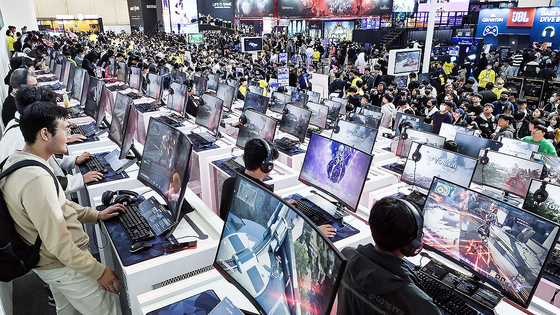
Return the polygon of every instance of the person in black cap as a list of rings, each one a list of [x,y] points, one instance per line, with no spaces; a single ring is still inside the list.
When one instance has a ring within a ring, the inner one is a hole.
[[[371,110],[373,107],[371,103],[370,102],[370,97],[369,93],[364,93],[361,98],[361,107],[365,109]]]

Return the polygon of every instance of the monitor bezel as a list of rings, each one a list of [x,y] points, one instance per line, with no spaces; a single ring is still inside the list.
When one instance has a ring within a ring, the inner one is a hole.
[[[128,95],[121,93],[117,92],[117,95],[115,95],[114,106],[117,104],[116,99],[120,93],[120,95],[128,100],[128,104],[126,109],[125,107],[125,118],[123,122],[122,131],[123,129],[122,141],[124,141],[124,135],[125,129],[128,119],[128,113],[129,108],[133,106],[133,100]],[[110,131],[111,126],[110,125],[109,127],[108,134],[108,138],[113,142],[119,146],[119,149],[122,145],[122,143],[119,143],[119,141],[113,137],[113,136]],[[111,125],[115,123],[113,117],[111,120]],[[113,115],[115,110],[113,106],[113,113],[111,114],[111,118]]]
[[[212,130],[208,128],[208,127],[204,125],[199,123],[198,115],[197,113],[197,117],[195,119],[195,124],[199,126],[204,127],[209,133],[217,136],[219,132],[220,122],[217,123],[216,126],[215,130]],[[217,117],[218,121],[222,119],[223,110],[224,108],[223,104],[223,100],[219,98],[216,96],[206,93],[201,96],[201,100],[204,95],[206,95],[209,97],[215,98],[221,102],[219,106],[221,108],[219,109],[220,113]],[[209,106],[205,104],[204,106]],[[186,107],[185,105],[185,109],[186,111]]]
[[[304,142],[306,137],[307,131],[309,128],[310,121],[309,121],[311,117],[311,112],[306,108],[297,106],[291,103],[285,105],[284,110],[289,106],[293,106],[293,107],[298,109],[307,111],[309,115],[309,118],[307,122],[306,132],[303,134],[303,138],[298,135],[297,136],[288,131],[286,131],[282,124],[283,119],[285,115],[283,115],[278,124],[279,128],[279,131],[286,133],[296,138],[302,143]]]
[[[291,94],[291,96],[292,98],[290,103],[298,107],[306,108],[305,107],[306,105],[309,101],[309,95],[306,93],[302,93],[299,91],[297,91]],[[294,96],[295,98],[296,94],[298,95],[302,95],[304,96],[304,100],[301,102],[303,102],[302,106],[298,106],[294,101]]]
[[[151,98],[155,100],[159,103],[160,102],[163,91],[163,77],[160,75],[152,73],[148,73],[147,77],[150,82],[150,83],[147,84],[146,89],[146,96]],[[150,91],[151,93],[151,89],[148,88],[151,86],[151,80],[155,77],[158,81],[159,79],[159,92],[157,96],[155,98],[149,94],[152,94],[147,91]]]
[[[134,140],[134,136],[136,132],[137,125],[129,123],[132,115],[134,115],[133,111],[136,111],[137,119],[137,123],[139,119],[139,114],[134,106],[130,105],[127,109],[125,113],[126,120],[124,122],[123,130],[124,130],[123,134],[122,143],[119,144],[119,159],[125,159],[129,151],[133,148]],[[131,134],[131,138],[128,139],[131,144],[129,149],[125,152],[123,151],[125,144],[127,141],[127,136],[128,132],[127,132],[129,128],[134,128],[134,132]]]
[[[261,112],[253,107],[249,107],[255,111],[265,114],[269,106],[268,106],[270,101],[267,96],[266,96],[251,92],[248,90],[247,89],[247,94],[245,98],[244,103],[242,110],[243,111],[250,109],[247,106],[247,101],[249,93],[259,96],[257,97],[262,99],[267,98],[268,100],[266,106],[263,106],[263,109],[265,109]]]
[[[270,103],[272,103],[272,99],[273,97],[277,97],[277,95],[282,95],[289,101],[284,103],[284,108],[283,106],[282,110],[278,111],[274,108],[271,106],[269,106],[269,108],[272,112],[277,113],[282,113],[282,112],[286,105],[291,103],[291,97],[289,94],[283,93],[277,91],[273,91],[271,95]]]
[[[313,106],[323,107],[323,110],[326,106],[327,110],[327,113],[326,118],[324,124],[320,125],[314,124],[312,122],[313,115],[311,115],[309,125],[317,127],[321,129],[325,129],[327,125],[329,107],[326,105],[315,102],[308,101],[305,105],[305,108],[309,109],[309,104],[313,104]]]
[[[141,69],[137,67],[130,67],[129,84],[131,88],[140,91],[142,90],[142,76]],[[131,78],[133,75],[137,75],[138,77],[138,87],[133,86]],[[134,72],[138,72],[137,74]]]
[[[459,142],[457,142],[457,135],[461,135],[461,137],[470,137],[472,141],[472,137],[473,138],[476,138],[476,141],[480,141],[478,140],[481,139],[487,142],[487,141],[491,141],[495,143],[499,143],[501,146],[501,142],[490,139],[479,137],[472,135],[474,136],[469,136],[469,135],[457,133],[455,138],[454,141],[456,141],[459,145]],[[483,147],[479,147],[479,151],[481,149],[485,149]],[[466,141],[466,143],[470,143],[471,141],[469,140],[470,141]],[[459,151],[460,146],[460,144],[458,149]],[[478,154],[477,157],[475,158],[478,158]],[[460,153],[463,154],[465,153]]]
[[[323,99],[322,102],[325,105],[329,107],[329,111],[327,119],[331,121],[333,121],[337,120],[340,114],[340,112],[342,109],[343,104],[344,103],[329,99]],[[331,106],[330,106],[324,103],[327,102],[332,102],[340,105],[336,107],[334,105],[333,108],[335,108],[335,110],[331,111]],[[336,112],[336,118],[333,119],[331,116],[332,114],[333,116]],[[337,107],[338,109],[337,111],[336,109]]]
[[[172,89],[173,90],[173,94],[168,97],[168,103],[167,101],[166,107],[170,110],[177,113],[183,117],[185,117],[185,114],[188,97],[188,88],[186,85],[178,83],[179,82],[171,82],[170,85],[170,90]],[[177,87],[180,91],[184,91],[184,96],[182,107],[182,111],[179,111],[174,108],[174,106],[170,106],[170,104],[175,104],[175,94],[177,94],[176,88],[174,87]],[[170,96],[171,100],[169,100]]]
[[[249,113],[261,116],[268,120],[273,122],[274,123],[274,127],[272,131],[272,139],[269,139],[269,142],[272,142],[274,140],[276,132],[276,128],[278,124],[278,122],[274,119],[268,116],[253,110],[248,110],[247,113]],[[238,135],[236,139],[236,147],[243,149],[246,147],[239,144],[241,129],[245,125],[240,125]],[[249,119],[246,114],[245,114],[247,118],[247,122]],[[259,138],[263,138],[260,135],[259,136]],[[250,138],[248,141],[251,140]]]
[[[236,96],[236,91],[237,89],[235,87],[225,83],[218,83],[218,87],[216,91],[216,95],[218,95],[218,91],[219,91],[221,86],[223,86],[227,87],[226,90],[228,89],[232,89],[233,91],[233,95],[229,104],[226,104],[224,99],[224,103],[223,106],[229,110],[230,110],[235,100]]]
[[[372,152],[375,145],[376,140],[379,133],[379,130],[368,126],[363,125],[348,121],[342,120],[338,122],[339,124],[342,123],[354,125],[364,128],[371,129],[376,131],[375,136],[373,142],[369,151],[370,152],[369,155]],[[333,140],[339,142],[351,147],[356,148],[348,144],[337,140]],[[334,132],[331,136],[331,141],[334,134]],[[366,153],[368,152],[366,151],[365,151],[359,150]]]

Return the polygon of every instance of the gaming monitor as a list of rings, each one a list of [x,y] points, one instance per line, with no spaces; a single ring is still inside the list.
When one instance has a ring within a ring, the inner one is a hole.
[[[122,146],[125,130],[125,122],[128,118],[129,108],[133,103],[133,99],[126,95],[121,93],[117,93],[113,110],[111,123],[109,131],[109,139],[116,143],[117,145]]]
[[[329,315],[346,265],[346,259],[307,217],[271,192],[240,174],[236,178],[228,213],[213,265],[220,274],[239,289],[261,314],[308,314]]]
[[[189,177],[189,167],[190,155],[192,151],[192,144],[186,135],[180,131],[152,117],[149,122],[148,130],[137,179],[145,185],[151,188],[159,194],[165,201],[174,219],[177,224],[181,216],[181,208]]]
[[[445,180],[449,180],[457,184],[467,187],[470,183],[477,163],[477,159],[439,148],[422,145],[419,148],[416,142],[412,144],[404,169],[401,180],[406,183],[411,184],[424,189],[429,190],[434,177],[438,177]],[[421,154],[420,159],[416,162],[411,158],[416,150]]]
[[[341,120],[338,124],[339,129],[337,133],[333,131],[331,139],[350,146],[359,150],[367,153],[371,153],[378,133],[377,129],[369,128],[369,127]]]
[[[104,120],[105,120],[105,111],[109,108],[113,109],[114,107],[114,99],[112,94],[103,83],[99,102],[99,107],[97,113],[96,122],[96,126],[99,128]]]
[[[61,75],[60,80],[62,84],[66,89],[67,92],[71,91],[74,73],[75,73],[75,66],[73,61],[72,60],[64,59],[62,66]],[[72,82],[71,80],[70,82],[71,78],[72,76]]]
[[[255,93],[247,91],[247,92],[244,103],[243,111],[245,111],[249,109],[252,109],[260,113],[265,114],[268,107],[268,103],[269,101],[268,97]]]
[[[187,100],[188,86],[184,85],[177,82],[173,82],[170,84],[170,88],[173,92],[168,96],[167,105],[168,108],[176,112],[183,117],[185,115],[185,111]]]
[[[320,101],[321,94],[319,92],[311,91],[307,91],[306,93],[308,96],[308,101],[310,102],[319,103]]]
[[[326,128],[328,112],[328,106],[317,103],[311,102],[307,102],[306,107],[308,109],[311,111],[311,115],[310,124],[317,127],[322,129]]]
[[[294,92],[293,94],[292,92],[292,103],[295,105],[299,107],[304,107],[308,101],[309,97],[307,94],[298,92]]]
[[[159,75],[151,73],[149,73],[147,77],[148,81],[146,91],[146,96],[156,100],[158,102],[159,102],[161,97],[163,86],[163,77]]]
[[[316,188],[326,193],[340,202],[352,211],[356,211],[368,174],[373,157],[369,154],[363,152],[339,142],[316,134],[312,134],[307,150],[299,177],[299,181],[305,184]]]
[[[413,119],[410,119],[410,117],[404,117],[401,121],[399,125],[399,128],[395,131],[395,135],[398,136],[406,129],[412,129],[426,132],[430,132],[432,127],[430,124],[426,124],[422,122],[419,122]]]
[[[397,86],[397,88],[406,88],[408,85],[408,76],[406,75],[402,75],[400,76],[395,76],[393,81]]]
[[[233,86],[228,85],[223,83],[219,83],[217,89],[216,94],[218,98],[222,99],[224,104],[224,108],[231,109],[234,99],[235,98],[237,89]]]
[[[501,141],[502,145],[498,152],[507,154],[526,159],[531,159],[532,153],[534,152],[538,152],[540,148],[540,145],[524,141],[508,138],[502,138]]]
[[[238,136],[236,142],[236,146],[244,149],[246,142],[254,138],[261,138],[266,140],[270,143],[273,142],[277,121],[267,116],[257,112],[250,110],[244,112],[245,116],[247,120],[246,123],[239,126],[239,131]]]
[[[81,106],[85,105],[87,90],[88,92],[89,78],[90,78],[86,70],[79,68],[75,68],[74,77],[72,88],[72,98],[73,98],[79,101]]]
[[[371,109],[367,109],[363,107],[358,107],[360,108],[356,111],[360,114],[365,115],[363,116],[377,117],[381,118],[381,108],[377,106],[370,106]]]
[[[142,89],[142,76],[141,69],[137,67],[132,67],[130,68],[131,72],[130,74],[129,83],[130,87],[139,91],[143,90]]]
[[[509,299],[522,306],[527,308],[536,289],[546,262],[557,241],[559,227],[546,220],[485,195],[436,177],[431,186],[427,200],[424,206],[424,246],[450,258],[463,266],[486,282],[497,289]]]
[[[531,160],[541,163],[545,165],[544,175],[543,178],[547,178],[551,183],[556,184],[560,184],[560,157],[538,152],[533,152],[532,157],[531,155]]]
[[[530,184],[531,179],[540,179],[544,168],[543,164],[526,159],[521,158],[485,149],[480,149],[478,157],[479,159],[472,181],[474,183],[491,187],[525,198]],[[488,158],[488,163],[484,164],[480,162],[481,158],[485,156]]]
[[[243,53],[248,52],[253,52],[262,51],[263,49],[263,38],[261,37],[242,37],[241,40],[241,45],[242,51]]]
[[[189,44],[204,44],[204,34],[200,33],[189,33],[191,34],[187,34],[187,39]]]
[[[543,188],[544,181],[532,180],[522,208],[530,212],[555,222],[556,224],[560,224],[560,186],[555,184],[547,183],[544,186],[544,190],[546,193],[542,195],[544,200],[539,202],[535,201],[535,194],[540,192],[539,190]]]
[[[333,121],[337,120],[342,106],[342,103],[335,101],[326,99],[322,100],[323,104],[329,107],[328,117],[327,118],[332,121]]]
[[[396,141],[396,148],[393,152],[398,156],[403,158],[407,158],[411,149],[413,142],[421,143],[424,145],[426,145],[439,148],[443,148],[445,142],[445,138],[431,133],[418,130],[411,129],[406,130],[407,137],[405,138],[402,134]]]
[[[494,151],[498,151],[502,144],[500,142],[488,139],[475,136],[470,136],[465,134],[457,133],[455,137],[455,140],[459,146],[458,151],[460,153],[471,157],[478,158],[479,150],[482,148],[489,148]]]
[[[102,89],[104,84],[102,80],[91,77],[89,82],[88,89],[86,96],[86,100],[84,109],[84,113],[97,121],[98,117],[99,106],[101,98]]]
[[[114,77],[116,72],[116,64],[117,62],[115,58],[114,57],[110,57],[108,60],[108,64],[107,67],[108,71],[108,75]]]
[[[55,61],[54,75],[59,81],[62,76],[63,65],[64,59],[58,58],[57,56],[57,59]],[[64,58],[63,56],[62,58]]]
[[[418,72],[420,66],[421,50],[417,49],[402,49],[398,50],[391,50],[389,54],[388,67],[388,74],[390,75],[407,74],[411,72]]]
[[[271,97],[271,101],[270,110],[277,113],[282,113],[283,109],[284,109],[285,105],[291,102],[291,97],[290,95],[281,93],[277,91],[276,91],[272,93]]]
[[[214,74],[208,74],[207,79],[207,90],[217,91],[219,82],[219,76]]]
[[[222,117],[223,105],[223,101],[217,97],[213,96],[209,94],[205,94],[201,97],[204,102],[204,105],[198,108],[195,123],[206,128],[208,132],[212,134],[217,135],[220,121]]]
[[[207,90],[207,80],[199,76],[195,75],[193,78],[193,80],[195,87],[195,91],[194,95],[199,96],[199,97],[204,94]]]
[[[424,117],[408,114],[401,112],[397,112],[396,114],[395,121],[393,126],[393,130],[395,130],[400,133],[400,132],[402,128],[399,128],[402,122],[407,121],[414,121],[419,123],[424,121]]]
[[[128,153],[131,149],[133,145],[133,140],[136,133],[136,129],[138,124],[138,118],[139,114],[134,106],[128,106],[126,114],[126,118],[124,122],[124,131],[123,140],[120,146],[120,150],[119,159],[125,159]]]
[[[369,127],[369,128],[378,129],[381,122],[381,118],[371,117],[358,114],[352,114],[348,119],[348,120],[357,124]]]
[[[117,65],[117,77],[116,75],[117,81],[119,81],[125,83],[129,82],[128,81],[128,68],[126,63],[124,62],[118,62]]]
[[[178,84],[183,84],[187,79],[187,74],[184,72],[180,71],[176,71],[174,79],[174,81],[180,83]]]
[[[457,133],[459,133],[472,136],[473,135],[475,130],[460,126],[454,125],[447,123],[442,123],[439,135],[444,137],[448,140],[455,140],[455,137]]]
[[[287,133],[295,137],[302,143],[304,142],[310,120],[311,116],[311,112],[307,109],[296,106],[292,104],[287,104],[284,109],[284,113],[280,122],[279,126],[279,130],[283,132]]]
[[[263,88],[259,86],[253,85],[249,85],[247,91],[250,92],[260,95],[263,95],[264,93],[264,88]]]

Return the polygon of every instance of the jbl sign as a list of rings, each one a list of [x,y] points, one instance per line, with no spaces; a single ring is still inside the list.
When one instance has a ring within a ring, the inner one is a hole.
[[[510,8],[509,15],[507,22],[507,27],[532,27],[536,8]]]

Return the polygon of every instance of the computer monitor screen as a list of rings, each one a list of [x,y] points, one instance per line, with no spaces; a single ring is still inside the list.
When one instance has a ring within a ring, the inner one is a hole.
[[[308,101],[310,102],[319,103],[320,101],[321,94],[319,92],[311,91],[307,91],[306,93],[308,96]]]
[[[217,97],[223,100],[224,106],[224,108],[231,109],[236,93],[237,89],[233,86],[228,85],[223,83],[219,83],[218,86],[216,93]]]
[[[219,76],[214,74],[208,74],[207,79],[208,77],[207,84],[207,88],[208,90],[217,91],[219,82]]]
[[[147,85],[146,91],[146,95],[154,99],[158,102],[160,101],[163,84],[163,77],[159,75],[151,73],[149,73],[147,77],[149,82]]]
[[[457,133],[459,133],[472,136],[473,135],[475,130],[460,126],[450,124],[446,123],[442,123],[439,135],[444,137],[448,140],[455,140],[455,137]]]
[[[142,160],[138,174],[138,180],[154,190],[165,199],[166,203],[176,223],[180,217],[181,211],[180,211],[189,177],[188,170],[192,145],[187,136],[180,131],[152,117],[149,123],[147,135],[142,156]]]
[[[183,116],[185,113],[185,109],[187,101],[187,97],[188,87],[184,85],[177,82],[173,82],[170,84],[170,88],[173,92],[168,97],[167,103],[167,107]]]
[[[396,52],[395,57],[394,70],[394,74],[399,74],[403,73],[416,72],[419,70],[421,51],[419,50],[411,50],[407,51],[402,51]]]
[[[71,73],[73,73],[75,69],[74,62],[70,60],[66,59],[64,59],[63,67],[60,80],[62,83],[62,85],[67,87],[69,83]]]
[[[207,80],[199,76],[195,75],[193,78],[193,80],[195,87],[195,94],[193,95],[200,96],[206,92],[207,90]]]
[[[412,129],[426,132],[430,132],[431,130],[431,126],[430,124],[426,124],[422,122],[416,121],[414,118],[410,119],[410,117],[404,117],[401,121],[399,125],[399,128],[395,131],[395,135],[398,136],[406,129]]]
[[[304,107],[307,102],[308,102],[309,96],[308,94],[298,92],[294,92],[293,94],[292,92],[292,103],[295,105],[299,107]]]
[[[119,159],[125,159],[128,153],[132,147],[133,143],[134,136],[135,136],[138,123],[138,117],[139,113],[134,106],[128,106],[127,113],[124,125],[124,134],[122,143],[120,146],[121,151],[120,152]]]
[[[544,201],[540,202],[535,201],[534,196],[537,191],[542,187],[543,181],[532,180],[522,208],[530,212],[550,220],[560,225],[560,186],[549,183],[546,184],[544,188],[546,192]]]
[[[283,115],[279,125],[279,130],[283,132],[287,133],[297,138],[302,143],[304,142],[309,123],[311,116],[311,112],[307,109],[296,106],[292,104],[286,104]]]
[[[443,179],[448,180],[460,185],[467,186],[470,184],[477,162],[477,159],[439,148],[422,145],[418,149],[418,143],[413,143],[408,156],[401,180],[405,182],[427,190],[429,190],[434,177],[438,177]],[[415,162],[412,159],[412,155],[417,149],[421,156],[419,161]]]
[[[549,181],[554,184],[560,184],[560,157],[550,155],[538,152],[533,152],[532,157],[531,155],[531,160],[541,163],[545,165],[544,175],[543,178],[548,178]]]
[[[501,141],[502,145],[498,152],[507,154],[526,159],[531,159],[532,153],[534,152],[538,152],[541,145],[509,138],[502,138]]]
[[[546,260],[556,243],[559,227],[548,221],[510,205],[450,182],[437,178],[433,182],[424,209],[424,247],[432,249],[454,260],[503,293],[507,298],[524,307],[528,306],[539,282]]]
[[[422,122],[424,121],[424,117],[408,114],[401,112],[397,112],[395,119],[395,121],[393,126],[393,130],[397,130],[399,133],[401,128],[399,128],[400,124],[405,121],[411,121]]]
[[[326,128],[328,111],[328,106],[317,103],[312,102],[308,102],[306,105],[307,109],[311,110],[311,115],[310,124],[314,126],[318,127],[322,129]]]
[[[88,75],[87,71],[82,68],[76,68],[74,73],[74,77],[72,89],[72,98],[73,98],[81,102],[82,98],[82,93],[85,86],[86,90],[85,84],[86,78],[89,79],[89,75]]]
[[[348,99],[339,97],[331,97],[331,100],[341,103],[343,106],[343,108],[347,105],[348,101]]]
[[[128,75],[128,68],[126,63],[124,62],[118,62],[117,65],[118,66],[117,73],[117,80],[121,82],[127,83]]]
[[[339,131],[332,133],[331,139],[340,142],[367,153],[371,153],[378,133],[377,129],[375,129],[342,120],[338,122]]]
[[[407,87],[408,81],[408,76],[406,75],[402,76],[395,76],[394,81],[393,81],[397,86],[397,88],[403,88]]]
[[[112,115],[111,125],[109,129],[109,138],[118,145],[121,147],[124,136],[125,121],[127,118],[127,113],[128,108],[132,106],[133,102],[132,98],[128,96],[121,93],[117,93],[113,110]]]
[[[55,66],[54,75],[59,81],[62,76],[63,65],[63,61],[64,59],[57,58],[55,62]]]
[[[282,113],[283,109],[284,109],[285,105],[291,102],[291,97],[290,95],[281,93],[277,91],[276,91],[272,93],[271,100],[270,110],[277,113]]]
[[[373,117],[366,116],[358,114],[352,114],[348,119],[348,120],[361,125],[376,129],[378,129],[381,122],[381,119],[380,119]]]
[[[482,148],[489,148],[494,151],[498,151],[502,144],[500,142],[488,139],[475,136],[470,136],[465,134],[457,133],[455,139],[458,145],[458,152],[462,154],[470,156],[478,159],[479,150]]]
[[[406,129],[407,139],[403,139],[403,134],[394,142],[396,144],[396,148],[393,152],[398,156],[403,158],[407,158],[411,149],[413,142],[421,143],[430,146],[434,147],[443,148],[444,143],[446,141],[444,137],[427,132],[411,129]]]
[[[117,62],[115,58],[109,58],[108,61],[108,74],[113,77],[115,76],[116,70],[116,64]]]
[[[204,105],[198,108],[195,123],[206,128],[211,134],[217,134],[219,126],[220,121],[222,117],[223,105],[223,101],[217,97],[207,94],[205,94],[201,97],[204,102]]]
[[[299,181],[307,185],[312,186],[328,194],[332,197],[338,200],[351,210],[355,211],[358,205],[370,166],[372,160],[372,156],[342,143],[316,134],[312,134],[307,150],[299,177]]]
[[[268,103],[269,101],[268,97],[255,93],[247,91],[246,97],[245,98],[243,110],[245,111],[249,109],[252,109],[260,113],[265,114],[268,107]]]
[[[261,86],[249,85],[248,87],[248,91],[259,95],[263,95],[264,93],[264,88],[260,87]]]
[[[297,87],[293,86],[285,86],[287,93],[287,94],[291,95],[296,92],[298,91]]]
[[[544,165],[540,163],[525,159],[485,149],[480,149],[479,154],[479,159],[485,155],[488,157],[488,163],[485,165],[479,162],[476,167],[472,182],[475,183],[495,188],[524,198],[527,193],[531,179],[540,179],[543,171]]]
[[[96,123],[97,127],[100,127],[105,117],[105,111],[109,109],[110,107],[111,111],[111,113],[114,106],[114,99],[112,94],[107,88],[103,83],[102,88],[102,90],[99,103],[98,116],[97,114]]]
[[[381,118],[381,108],[377,106],[371,106],[370,109],[366,109],[362,107],[361,107],[356,111],[363,115],[372,117],[376,117]]]
[[[328,118],[329,120],[333,121],[337,120],[338,117],[342,106],[342,103],[336,101],[325,99],[324,98],[323,103],[323,104],[329,107]]]
[[[188,43],[191,44],[204,44],[204,34],[198,33],[189,33],[191,34],[187,34]]]
[[[129,82],[130,87],[139,91],[143,90],[142,89],[142,76],[141,69],[137,67],[132,67],[130,68],[131,72]]]
[[[86,96],[86,100],[84,109],[84,113],[93,119],[97,120],[100,101],[101,99],[102,88],[104,83],[100,80],[92,77],[89,82],[88,89]]]
[[[329,315],[346,263],[345,259],[306,216],[297,211],[268,190],[248,179],[243,175],[237,175],[229,210],[219,244],[216,257],[213,265],[228,281],[232,283],[251,301],[261,314],[308,314]]]
[[[176,71],[174,79],[174,81],[180,83],[178,84],[183,84],[187,79],[187,74],[184,72],[180,71]]]
[[[247,122],[239,126],[239,131],[236,143],[236,147],[237,146],[244,149],[246,142],[254,138],[261,138],[266,140],[271,143],[273,142],[277,121],[267,116],[257,112],[249,110],[249,111],[244,112]]]

